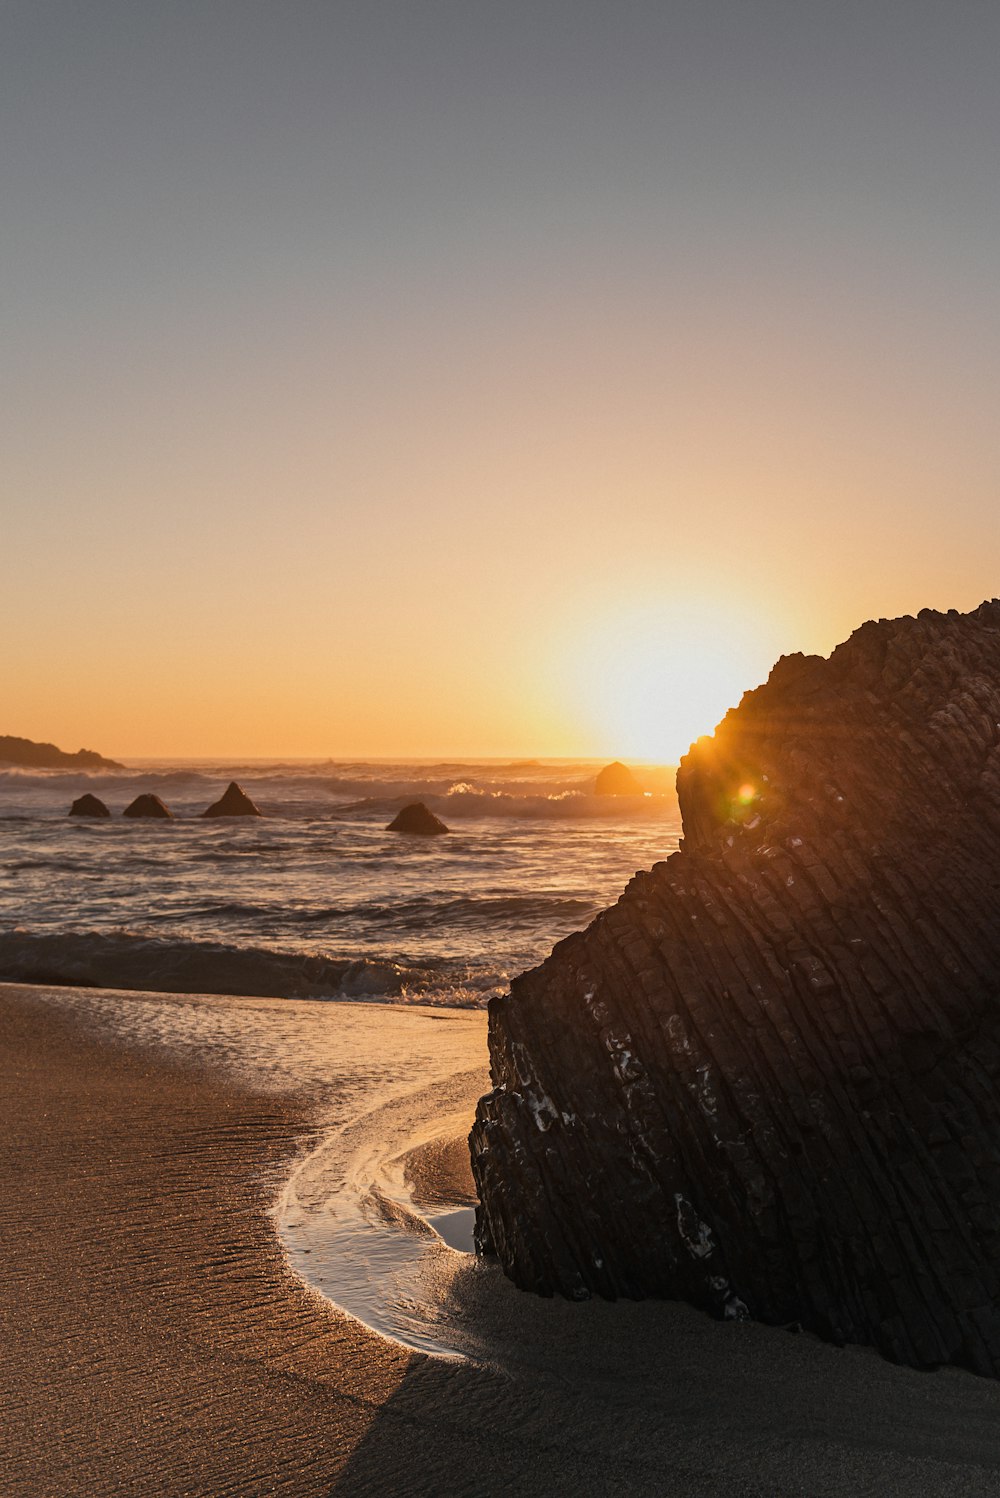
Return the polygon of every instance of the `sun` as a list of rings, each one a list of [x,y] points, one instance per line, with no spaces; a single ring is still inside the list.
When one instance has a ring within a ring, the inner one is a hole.
[[[737,704],[745,691],[763,682],[774,659],[774,647],[766,621],[725,604],[687,601],[627,606],[590,624],[576,641],[567,677],[577,719],[598,753],[658,763],[675,764],[698,736],[712,732],[727,710]]]

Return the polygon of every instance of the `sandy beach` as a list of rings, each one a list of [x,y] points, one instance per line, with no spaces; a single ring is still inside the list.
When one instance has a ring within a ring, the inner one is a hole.
[[[468,1201],[461,1137],[486,1065],[484,1015],[418,1008],[0,986],[4,1148],[0,1491],[13,1494],[494,1494],[511,1487],[522,1493],[777,1495],[995,1494],[1000,1483],[1000,1387],[952,1369],[926,1375],[889,1365],[862,1348],[837,1349],[780,1329],[715,1322],[685,1307],[666,1303],[575,1305],[521,1295],[492,1269],[448,1248],[395,1204],[389,1185],[429,1217]],[[385,1273],[402,1327],[439,1336],[452,1355],[430,1356],[371,1330],[325,1297],[352,1242],[338,1236],[355,1208],[367,1243],[386,1243]],[[418,1240],[421,1248],[401,1270],[398,1243]]]

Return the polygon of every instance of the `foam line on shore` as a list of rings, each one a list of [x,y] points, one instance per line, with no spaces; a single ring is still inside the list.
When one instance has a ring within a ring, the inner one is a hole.
[[[414,1152],[467,1134],[478,1096],[487,1080],[486,1070],[478,1067],[381,1105],[326,1136],[294,1169],[275,1206],[275,1221],[293,1269],[306,1281],[373,1330],[415,1350],[446,1357],[465,1356],[458,1329],[442,1317],[440,1304],[433,1315],[427,1293],[428,1277],[433,1275],[433,1260],[443,1254],[467,1257],[472,1249],[471,1218],[473,1214],[471,1175],[465,1192],[439,1193],[431,1211],[421,1210],[408,1179],[407,1165]]]

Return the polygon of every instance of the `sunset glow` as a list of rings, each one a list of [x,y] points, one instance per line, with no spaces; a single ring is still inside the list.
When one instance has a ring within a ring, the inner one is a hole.
[[[766,676],[777,649],[778,631],[773,621],[709,596],[703,599],[631,605],[624,602],[590,621],[572,648],[568,676],[571,704],[579,716],[581,739],[600,745],[602,751],[660,763],[675,763],[697,737],[710,732],[748,688],[758,685]]]
[[[232,7],[161,6],[126,27],[103,7],[16,6],[4,77],[8,281],[0,610],[6,731],[128,755],[627,755],[673,760],[790,649],[826,652],[864,618],[975,604],[996,591],[1000,552],[995,500],[1000,444],[995,416],[995,151],[977,112],[994,93],[965,86],[991,53],[956,25],[881,30],[844,53],[838,9],[768,18],[751,7],[643,7],[552,27],[535,5],[460,8],[432,23],[418,7],[258,6],[250,25]],[[971,113],[944,114],[928,135],[921,69],[929,58]],[[935,210],[934,183],[947,183],[948,209]]]

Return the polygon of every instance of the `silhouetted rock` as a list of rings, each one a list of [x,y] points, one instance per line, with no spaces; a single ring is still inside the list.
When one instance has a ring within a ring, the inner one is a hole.
[[[449,831],[447,826],[421,802],[406,805],[388,826],[387,830],[423,835],[438,835]]]
[[[58,768],[123,769],[123,765],[104,757],[92,750],[82,749],[74,753],[62,751],[52,744],[12,736],[0,735],[0,762],[25,767]]]
[[[621,762],[615,761],[603,768],[596,777],[594,790],[597,795],[619,796],[624,795],[641,795],[644,789],[637,780],[631,770]]]
[[[263,815],[253,801],[236,782],[231,782],[222,797],[207,808],[200,816],[205,817],[229,817],[252,816],[259,817]]]
[[[894,1359],[920,1367],[953,1362],[996,1377],[1000,1367],[1000,601],[966,615],[933,613],[864,625],[828,658],[789,656],[682,760],[677,780],[685,831],[681,851],[634,878],[619,902],[489,1005],[492,1092],[481,1100],[470,1142],[480,1199],[476,1239],[520,1286],[549,1294],[684,1298],[719,1315],[798,1324],[826,1338],[873,1344]]]
[[[86,793],[73,802],[69,812],[69,816],[105,818],[110,817],[110,811],[103,801],[90,793]]]
[[[137,818],[172,818],[173,814],[165,805],[159,797],[151,793],[144,793],[135,798],[131,804],[122,812],[123,816]]]

